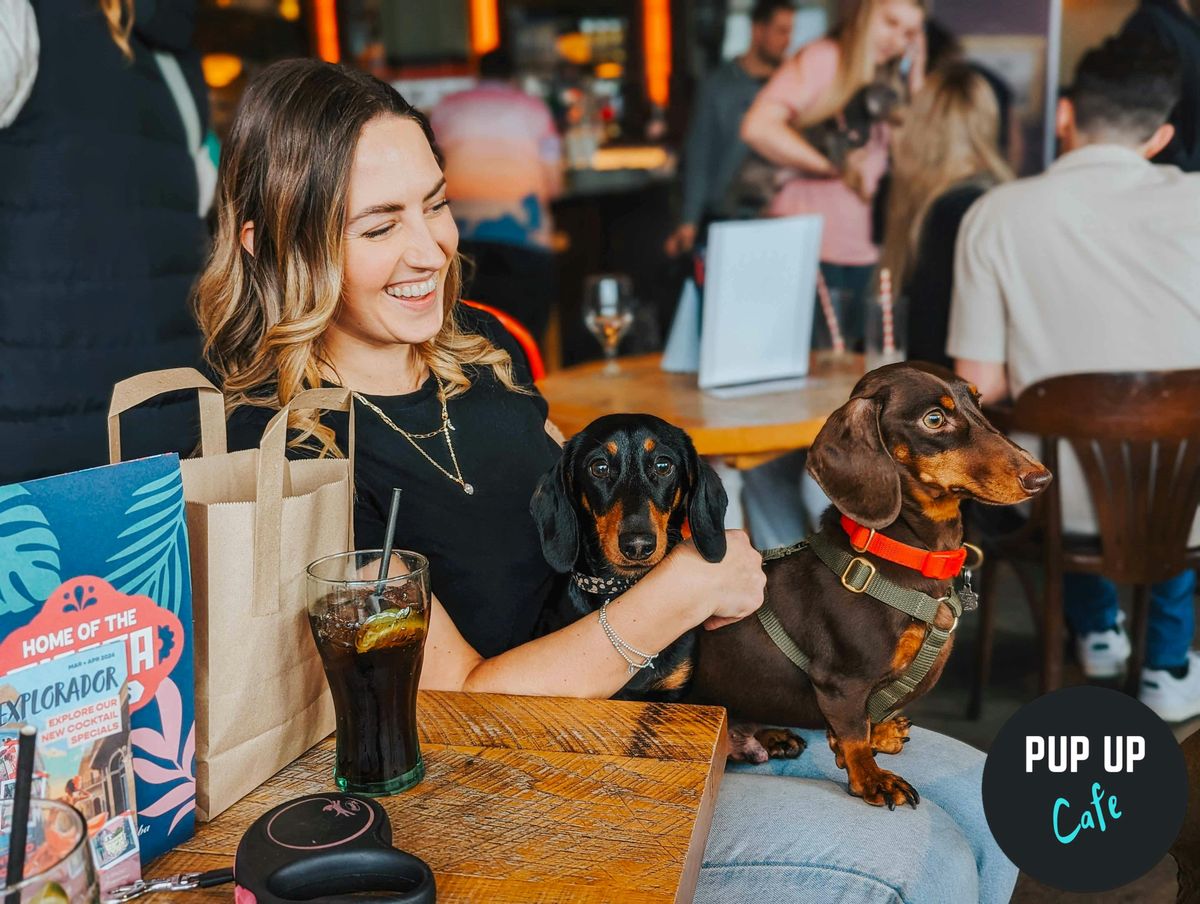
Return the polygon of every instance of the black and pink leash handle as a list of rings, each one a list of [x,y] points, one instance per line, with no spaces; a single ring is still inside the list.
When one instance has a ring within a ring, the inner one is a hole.
[[[327,904],[360,904],[363,893],[372,893],[372,900],[403,904],[435,904],[436,890],[434,875],[424,860],[392,847],[392,831],[386,811],[374,800],[343,793],[323,793],[299,798],[278,806],[256,820],[239,843],[234,868],[145,880],[113,890],[105,899],[105,904],[129,901],[152,892],[203,888],[234,881],[236,904],[299,904],[306,901]]]
[[[342,792],[310,795],[290,801],[266,813],[252,825],[239,844],[234,867],[237,904],[289,904],[318,901],[328,904],[360,904],[362,893],[375,892],[373,899],[402,904],[433,904],[437,898],[432,870],[421,859],[392,847],[392,831],[386,811],[374,800]]]

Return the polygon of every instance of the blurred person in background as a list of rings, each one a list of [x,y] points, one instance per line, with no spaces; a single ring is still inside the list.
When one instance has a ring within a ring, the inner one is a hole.
[[[666,252],[673,256],[689,252],[723,198],[730,182],[748,149],[739,136],[741,121],[759,91],[782,63],[792,37],[795,15],[792,0],[756,0],[751,15],[750,45],[745,54],[722,64],[705,79],[699,88],[686,141],[683,165],[683,195],[680,224],[667,241]]]
[[[76,2],[68,9],[50,0],[0,0],[0,143],[0,321],[4,333],[0,359],[0,427],[8,448],[0,467],[0,485],[107,463],[106,418],[112,384],[140,371],[199,363],[199,334],[188,308],[188,296],[207,249],[202,196],[210,197],[216,172],[201,149],[208,103],[197,54],[190,50],[195,0]],[[194,400],[133,415],[126,425],[126,456],[191,449]]]
[[[946,351],[962,377],[973,382],[989,403],[1017,396],[1036,381],[1067,373],[1186,369],[1197,367],[1200,336],[1200,176],[1149,162],[1169,143],[1175,130],[1166,120],[1179,98],[1179,65],[1168,49],[1155,40],[1124,34],[1089,52],[1079,64],[1074,83],[1058,104],[1056,126],[1063,154],[1045,173],[994,188],[974,204],[964,219],[956,253],[953,294]],[[1139,698],[1168,722],[1200,715],[1200,654],[1193,652],[1195,572],[1189,570],[1151,586],[1150,612]],[[1114,678],[1124,669],[1131,651],[1114,583],[1094,574],[1067,573],[1064,582],[1064,608],[1080,663],[1087,678]],[[1087,536],[1096,534],[1096,518],[1077,457],[1064,447],[1058,472],[1064,533]],[[1192,528],[1191,546],[1200,544],[1200,523]]]
[[[879,253],[872,241],[871,199],[888,163],[888,128],[884,123],[874,125],[866,145],[850,152],[841,169],[802,136],[798,128],[820,123],[839,113],[862,88],[903,72],[909,93],[915,93],[924,77],[924,8],[921,0],[857,0],[831,35],[806,45],[780,68],[760,93],[743,120],[740,134],[747,144],[770,162],[797,170],[797,174],[780,188],[766,212],[773,217],[820,213],[824,219],[821,253],[822,272],[831,290],[841,290],[846,301],[842,331],[849,343],[862,342],[861,298]]]
[[[462,252],[475,266],[468,269],[464,297],[492,305],[512,315],[541,340],[555,295],[555,265],[551,246],[553,229],[549,203],[563,187],[561,142],[549,107],[541,100],[525,93],[513,84],[514,68],[507,50],[497,49],[480,57],[480,82],[476,87],[447,96],[430,112],[430,120],[443,153],[453,215],[460,231]]]
[[[999,151],[997,101],[988,80],[971,66],[957,61],[932,72],[916,97],[902,127],[894,135],[886,237],[881,260],[907,300],[907,357],[953,366],[944,352],[953,281],[954,249],[961,222],[971,205],[994,185],[1012,178],[1012,172]]]
[[[965,48],[957,36],[935,19],[929,19],[926,24],[927,74],[947,66],[964,65],[979,73],[988,83],[994,92],[997,107],[998,127],[996,143],[1005,159],[1015,171],[1020,166],[1024,152],[1024,143],[1021,125],[1015,106],[1013,90],[1006,80],[989,68],[967,57]]]
[[[1181,64],[1181,95],[1169,119],[1175,130],[1172,140],[1153,160],[1157,163],[1170,163],[1188,172],[1200,171],[1200,23],[1196,17],[1196,5],[1185,0],[1141,0],[1139,7],[1123,25],[1122,34],[1151,36],[1175,52]]]

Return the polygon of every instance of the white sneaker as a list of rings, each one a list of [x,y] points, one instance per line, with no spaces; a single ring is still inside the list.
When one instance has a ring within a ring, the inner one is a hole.
[[[1182,678],[1174,678],[1169,671],[1145,668],[1142,674],[1138,698],[1166,722],[1184,721],[1200,714],[1200,653],[1191,650],[1188,655],[1189,665],[1188,673]]]
[[[1117,678],[1125,668],[1131,652],[1130,640],[1124,628],[1125,617],[1124,612],[1118,611],[1116,626],[1105,631],[1088,633],[1075,638],[1076,655],[1086,677],[1090,679]]]

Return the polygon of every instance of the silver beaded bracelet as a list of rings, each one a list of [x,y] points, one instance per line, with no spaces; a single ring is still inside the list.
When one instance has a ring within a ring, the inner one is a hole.
[[[608,621],[606,611],[608,603],[601,605],[598,615],[599,622],[607,637],[621,657],[626,661],[629,675],[635,674],[639,670],[653,667],[657,654],[649,654],[636,649],[624,641],[616,632]],[[640,663],[631,658],[630,654],[643,659]]]

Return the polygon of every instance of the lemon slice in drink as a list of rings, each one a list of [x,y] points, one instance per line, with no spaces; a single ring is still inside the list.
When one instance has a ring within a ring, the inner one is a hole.
[[[411,607],[400,609],[390,609],[370,616],[358,629],[356,637],[356,650],[360,653],[366,653],[375,650],[399,646],[409,641],[418,625],[414,622],[410,623],[409,618],[412,612]]]
[[[70,904],[70,899],[64,888],[59,884],[55,882],[50,882],[40,890],[36,896],[30,902],[30,904]]]

